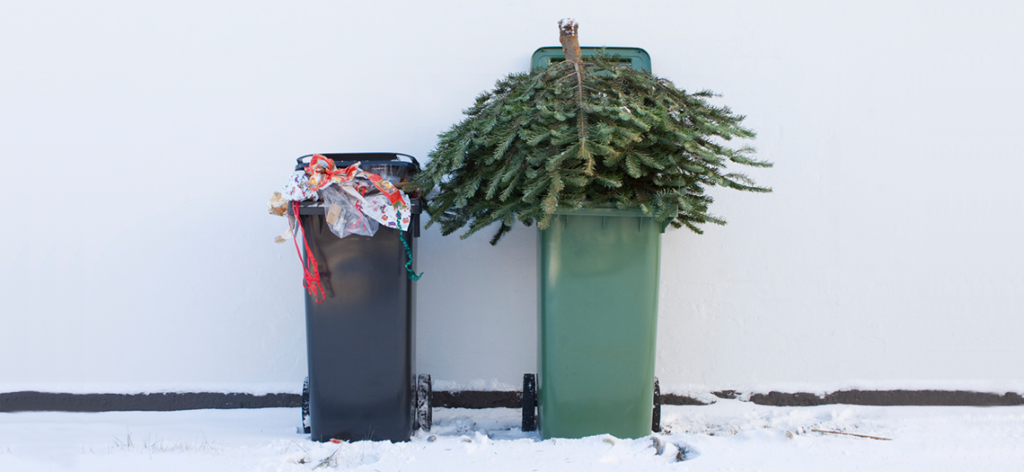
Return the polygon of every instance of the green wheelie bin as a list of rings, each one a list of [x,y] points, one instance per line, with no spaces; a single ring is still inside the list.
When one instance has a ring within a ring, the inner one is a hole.
[[[559,212],[549,228],[540,231],[539,258],[539,317],[538,370],[535,387],[530,373],[524,380],[524,429],[533,429],[531,397],[536,398],[539,427],[542,437],[576,438],[606,433],[625,439],[645,436],[658,429],[660,405],[656,396],[656,380],[654,374],[661,233],[666,226],[636,210],[619,210],[610,207]]]

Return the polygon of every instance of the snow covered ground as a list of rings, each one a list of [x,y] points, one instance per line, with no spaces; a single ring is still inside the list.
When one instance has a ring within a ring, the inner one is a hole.
[[[388,442],[316,443],[296,431],[301,413],[295,408],[272,409],[86,413],[34,412],[0,414],[0,470],[5,472],[78,470],[85,471],[306,471],[311,470],[404,471],[516,471],[667,470],[690,471],[732,470],[753,471],[851,470],[934,471],[951,470],[1024,471],[1024,407],[872,407],[837,405],[814,407],[768,407],[735,400],[721,400],[711,406],[665,406],[663,412],[664,433],[630,441],[601,435],[577,440],[557,439],[541,441],[537,434],[519,431],[520,413],[518,409],[434,409],[434,430],[417,434],[410,443],[393,444]],[[890,439],[884,440],[817,431],[841,432]]]

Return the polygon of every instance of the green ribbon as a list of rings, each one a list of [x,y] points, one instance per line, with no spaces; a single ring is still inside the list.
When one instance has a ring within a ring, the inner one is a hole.
[[[405,248],[407,255],[408,260],[405,265],[406,269],[408,273],[408,278],[413,281],[418,281],[423,274],[422,272],[418,275],[413,271],[411,267],[413,262],[413,256],[409,245],[406,241],[404,237],[404,232],[399,229],[399,236],[402,243]]]

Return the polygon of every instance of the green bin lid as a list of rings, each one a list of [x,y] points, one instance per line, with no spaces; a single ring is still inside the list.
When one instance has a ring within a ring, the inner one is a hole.
[[[606,56],[621,58],[625,63],[627,60],[634,69],[652,72],[650,56],[643,48],[623,47],[581,47],[581,52],[584,57],[596,55],[598,52],[603,50]],[[531,62],[531,70],[548,67],[551,63],[566,60],[561,46],[539,47],[533,54]]]

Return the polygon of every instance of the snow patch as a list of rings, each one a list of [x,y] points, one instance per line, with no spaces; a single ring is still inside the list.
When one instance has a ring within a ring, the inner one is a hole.
[[[467,391],[521,391],[521,386],[515,386],[503,383],[496,379],[478,379],[463,383],[447,380],[432,380],[432,389],[435,391],[448,391],[452,392]]]
[[[299,408],[155,412],[61,413],[46,412],[0,413],[0,470],[62,470],[118,472],[145,470],[150,472],[256,470],[304,471],[315,470],[415,470],[457,472],[482,470],[495,471],[549,470],[589,472],[596,470],[680,471],[678,462],[685,460],[701,470],[1016,470],[1024,460],[1024,412],[1020,408],[819,406],[815,407],[768,407],[724,398],[710,406],[663,406],[663,433],[630,440],[603,434],[579,439],[542,439],[537,432],[521,432],[519,409],[435,409],[433,431],[419,431],[409,442],[365,441],[321,444],[295,432],[301,417]]]
[[[998,394],[1002,395],[1009,392],[1024,394],[1024,381],[956,380],[913,380],[904,379],[900,380],[854,380],[838,382],[782,382],[760,383],[741,383],[721,385],[712,385],[692,383],[660,383],[661,394],[672,394],[688,396],[704,403],[712,403],[720,399],[712,392],[734,391],[741,400],[749,400],[750,394],[766,394],[773,391],[785,393],[807,393],[822,396],[839,391],[859,390],[864,391],[913,390],[961,391]]]

